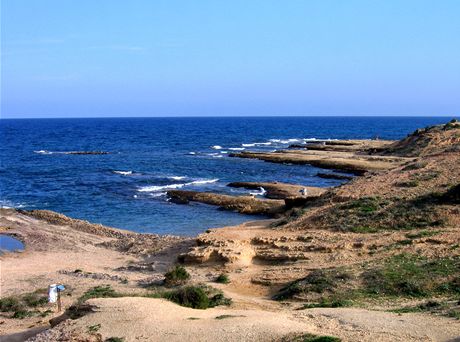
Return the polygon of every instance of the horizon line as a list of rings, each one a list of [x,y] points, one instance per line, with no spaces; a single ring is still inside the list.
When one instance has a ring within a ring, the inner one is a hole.
[[[460,116],[455,114],[451,115],[444,114],[434,115],[403,115],[399,114],[369,115],[355,115],[351,114],[341,115],[333,114],[335,115],[310,115],[305,115],[227,115],[221,116],[195,115],[187,116],[189,115],[156,116],[83,116],[61,117],[45,117],[47,116],[39,117],[0,117],[0,120],[10,120],[53,119],[130,119],[149,118],[153,119],[158,118],[272,118],[290,118],[297,117],[295,118],[308,117],[366,117],[370,118],[375,117],[391,117],[408,118],[437,117],[455,118]]]

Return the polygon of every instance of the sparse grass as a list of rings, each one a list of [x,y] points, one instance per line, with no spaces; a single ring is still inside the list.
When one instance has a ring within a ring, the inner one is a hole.
[[[125,340],[124,338],[116,337],[110,337],[106,339],[105,338],[105,342],[124,342]]]
[[[225,315],[220,315],[215,317],[215,319],[220,320],[230,318],[247,317],[246,316],[242,315],[235,315],[223,314]]]
[[[408,171],[421,169],[428,165],[429,164],[425,161],[418,161],[411,163],[405,166],[402,170],[404,171]]]
[[[164,281],[165,285],[170,286],[184,285],[190,278],[190,275],[184,267],[179,265],[176,265],[176,266],[169,270],[165,275],[165,279]]]
[[[341,342],[341,339],[337,337],[329,336],[322,336],[306,333],[308,334],[294,335],[289,335],[285,337],[280,341],[282,342]]]
[[[407,230],[436,227],[440,226],[445,222],[445,218],[437,209],[437,204],[442,204],[441,200],[445,194],[436,195],[431,195],[418,198],[414,200],[407,200],[398,198],[388,199],[381,199],[377,197],[367,197],[334,206],[324,215],[318,217],[318,221],[323,222],[324,226],[330,228],[341,231],[348,231],[358,233],[373,233],[384,230]]]
[[[110,285],[104,285],[100,286],[97,286],[87,291],[80,297],[78,301],[81,303],[93,298],[112,298],[123,297],[124,295],[115,291]]]
[[[388,311],[400,314],[408,313],[427,312],[433,314],[441,315],[457,319],[460,319],[460,302],[457,300],[446,300],[442,301],[434,300],[430,300],[414,306],[408,306],[400,308],[390,310]]]
[[[304,308],[349,306],[373,298],[381,299],[398,297],[405,298],[430,298],[437,296],[458,298],[460,294],[460,256],[430,259],[418,255],[400,254],[382,260],[356,265],[346,269],[340,268],[313,271],[307,277],[294,281],[282,289],[274,298],[278,300],[297,299],[308,301]]]
[[[308,303],[304,305],[299,310],[314,308],[332,308],[347,307],[352,305],[352,303],[350,300],[338,299],[326,299],[322,298],[319,302]]]
[[[430,237],[438,234],[441,233],[439,230],[422,230],[422,231],[410,233],[405,234],[406,238],[411,239],[417,239],[426,237]]]
[[[88,327],[88,332],[93,333],[99,331],[100,327],[101,329],[101,324],[94,324],[96,325],[92,325]]]
[[[416,180],[407,180],[409,181],[404,181],[396,183],[397,186],[400,187],[406,187],[410,188],[413,187],[417,187],[421,184]]]
[[[220,274],[216,279],[216,281],[217,283],[226,284],[230,283],[230,280],[227,274]]]
[[[346,282],[350,279],[350,275],[342,270],[334,269],[328,269],[324,270],[314,270],[309,275],[302,279],[293,282],[282,289],[278,294],[274,296],[274,299],[279,300],[284,300],[304,293],[313,292],[321,294],[325,292],[334,293],[338,286]]]
[[[15,296],[11,296],[0,299],[0,312],[10,313],[12,318],[22,319],[28,317],[45,314],[38,310],[44,306],[48,303],[47,294],[47,289],[40,289],[33,292],[23,294]]]
[[[400,254],[387,259],[382,266],[365,271],[362,276],[365,287],[365,291],[371,294],[396,296],[421,297],[441,292],[452,292],[449,281],[445,282],[446,278],[456,273],[460,272],[460,258],[446,258],[431,260],[414,255]],[[447,285],[447,288],[443,289]]]

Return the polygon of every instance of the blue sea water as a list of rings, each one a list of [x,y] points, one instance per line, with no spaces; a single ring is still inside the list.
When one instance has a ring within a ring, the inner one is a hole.
[[[49,209],[73,217],[140,232],[151,232],[165,234],[194,235],[208,228],[235,224],[256,218],[220,210],[203,204],[178,205],[168,202],[165,191],[175,188],[236,194],[249,192],[248,190],[227,188],[226,183],[233,181],[278,181],[325,187],[339,185],[340,181],[315,177],[316,173],[323,170],[308,166],[274,164],[255,160],[229,158],[228,153],[244,149],[270,151],[309,139],[379,138],[386,139],[400,139],[419,127],[446,122],[450,118],[432,117],[247,117],[243,118],[133,118],[0,120],[1,143],[0,148],[0,205],[28,209]],[[106,155],[71,155],[68,151],[108,151]]]

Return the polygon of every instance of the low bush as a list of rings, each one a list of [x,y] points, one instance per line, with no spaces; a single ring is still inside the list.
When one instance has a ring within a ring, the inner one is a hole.
[[[165,279],[164,281],[165,285],[170,286],[184,285],[190,278],[190,275],[184,267],[179,265],[176,265],[176,266],[169,270],[165,275]]]
[[[226,284],[230,283],[230,279],[229,279],[228,275],[224,274],[220,274],[216,279],[216,281],[217,283]]]

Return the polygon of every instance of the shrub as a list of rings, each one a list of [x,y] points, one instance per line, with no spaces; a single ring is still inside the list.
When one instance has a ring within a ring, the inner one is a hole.
[[[216,279],[217,284],[218,283],[227,284],[230,282],[229,276],[228,278],[228,275],[224,274],[220,274]]]
[[[306,333],[308,334],[297,335],[293,335],[286,337],[282,339],[282,342],[340,342],[341,340],[342,339],[336,337],[330,336],[320,336],[312,334]]]
[[[165,278],[164,283],[169,286],[175,286],[184,284],[190,279],[190,275],[184,267],[179,265],[176,265],[175,267],[171,269],[165,274]]]
[[[208,309],[210,302],[208,297],[202,288],[198,287],[190,286],[176,290],[167,292],[163,294],[163,297],[176,303],[182,306],[189,307],[197,309]]]
[[[87,291],[79,298],[79,302],[84,302],[89,299],[96,298],[114,298],[123,296],[122,294],[118,293],[109,285],[103,285],[101,286],[97,286]]]
[[[221,305],[231,305],[231,299],[225,297],[222,292],[214,288],[207,286],[187,286],[170,291],[152,295],[155,297],[159,297],[167,299],[176,303],[182,306],[200,309],[205,309]]]

